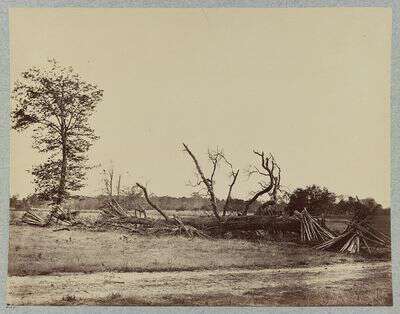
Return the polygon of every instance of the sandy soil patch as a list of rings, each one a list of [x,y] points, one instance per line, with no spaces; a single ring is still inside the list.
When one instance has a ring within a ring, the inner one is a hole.
[[[390,262],[377,262],[373,263],[364,263],[342,264],[302,268],[262,269],[254,270],[237,269],[194,271],[117,273],[107,272],[88,274],[60,274],[37,276],[12,276],[8,278],[8,303],[13,305],[28,304],[139,304],[170,305],[174,304],[213,305],[332,305],[339,304],[388,305],[392,303],[390,266]]]

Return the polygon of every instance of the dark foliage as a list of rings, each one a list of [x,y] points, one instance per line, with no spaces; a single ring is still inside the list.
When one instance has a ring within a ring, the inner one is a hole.
[[[350,197],[346,200],[340,200],[336,206],[339,213],[353,214],[355,220],[362,220],[367,217],[383,211],[382,205],[378,204],[373,198],[368,198],[359,200],[358,198]]]
[[[294,191],[290,196],[289,202],[286,209],[289,213],[293,213],[296,210],[301,211],[305,208],[313,215],[318,215],[322,213],[325,213],[331,209],[335,208],[335,204],[336,198],[335,194],[331,192],[325,187],[322,188],[316,185],[312,185],[305,188],[299,188]]]
[[[12,99],[14,106],[12,113],[12,127],[19,132],[29,128],[33,129],[33,148],[48,156],[46,161],[36,166],[31,170],[36,188],[35,192],[43,199],[59,203],[68,196],[71,191],[76,191],[82,188],[88,166],[86,154],[93,142],[97,137],[89,126],[89,119],[93,113],[98,102],[102,99],[103,91],[95,85],[85,82],[75,73],[71,67],[62,67],[54,60],[49,60],[47,67],[43,68],[34,67],[22,73],[21,78],[15,84],[12,94]]]

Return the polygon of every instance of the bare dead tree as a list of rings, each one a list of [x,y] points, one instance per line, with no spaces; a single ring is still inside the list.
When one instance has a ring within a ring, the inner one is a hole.
[[[139,183],[136,183],[137,186],[143,191],[145,198],[149,205],[162,215],[167,222],[169,219],[167,215],[155,204],[151,201],[147,191],[146,187],[145,187]]]
[[[239,172],[239,169],[235,171],[233,168],[232,164],[225,159],[226,163],[230,166],[230,176],[232,179],[231,184],[230,182],[228,192],[223,208],[223,212],[222,216],[224,217],[225,216],[230,204],[232,198],[231,197],[232,190],[234,185],[235,185]]]
[[[246,201],[245,208],[241,215],[247,215],[248,211],[250,207],[257,199],[263,195],[268,194],[271,198],[266,202],[265,202],[260,206],[268,206],[276,204],[278,191],[280,191],[281,169],[277,163],[273,155],[271,153],[267,157],[263,150],[260,152],[255,150],[252,152],[260,158],[261,169],[255,165],[251,165],[248,173],[249,177],[253,175],[259,175],[262,179],[259,183],[261,189],[253,195],[250,199]]]
[[[113,167],[111,167],[107,170],[103,169],[103,178],[105,187],[105,191],[109,197],[112,197],[113,195],[113,187],[114,171]]]
[[[216,171],[221,161],[225,162],[230,166],[231,172],[232,181],[229,187],[228,194],[223,207],[223,215],[224,217],[229,206],[231,200],[231,196],[232,190],[238,176],[239,170],[235,171],[231,163],[227,159],[223,153],[223,151],[217,148],[215,151],[208,150],[208,158],[211,163],[211,173],[209,177],[206,177],[197,159],[193,153],[185,143],[183,143],[184,151],[186,151],[194,162],[197,172],[200,178],[194,186],[199,186],[202,182],[206,188],[209,198],[213,214],[220,222],[221,218],[218,208],[216,200],[215,191],[214,193],[215,177]]]
[[[121,179],[122,175],[120,174],[118,175],[117,190],[117,198],[119,198],[121,190]]]
[[[214,177],[218,162],[218,159],[214,155],[215,159],[211,160],[213,167],[212,172],[210,178],[206,178],[206,177],[203,171],[200,166],[200,165],[195,156],[191,151],[188,146],[184,143],[183,142],[184,149],[189,155],[192,159],[195,165],[197,171],[200,176],[203,183],[206,186],[208,194],[210,198],[210,201],[213,213],[215,217],[219,220],[221,219],[218,210],[216,202],[216,199],[214,191]]]

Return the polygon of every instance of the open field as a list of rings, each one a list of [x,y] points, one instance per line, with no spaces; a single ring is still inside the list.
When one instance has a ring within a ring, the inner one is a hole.
[[[77,230],[53,232],[51,228],[41,228],[26,226],[10,226],[9,276],[39,275],[57,273],[70,273],[81,272],[86,273],[112,271],[125,272],[205,270],[227,268],[271,268],[328,265],[330,264],[370,260],[371,257],[344,255],[328,252],[321,252],[308,247],[289,242],[274,242],[256,243],[234,239],[225,239],[211,240],[196,238],[191,239],[175,236],[165,236],[161,237],[130,235],[119,232],[93,232]],[[377,254],[372,260],[387,260],[387,254]]]
[[[269,241],[258,243],[234,239],[223,239],[213,240],[166,236],[159,237],[130,235],[118,231],[96,232],[77,230],[53,232],[51,228],[11,225],[9,258],[8,303],[15,304],[137,304],[235,305],[260,305],[379,304],[391,304],[390,255],[386,250],[372,256],[350,255],[322,252],[290,242],[277,242]]]

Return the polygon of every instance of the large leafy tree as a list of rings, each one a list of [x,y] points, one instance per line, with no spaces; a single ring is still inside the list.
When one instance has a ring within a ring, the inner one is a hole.
[[[311,214],[319,214],[324,213],[335,208],[336,195],[328,190],[327,188],[314,185],[303,188],[299,188],[294,191],[290,196],[289,202],[287,206],[287,211],[292,212],[295,210],[302,211],[305,207]]]
[[[68,196],[71,191],[76,191],[83,187],[86,173],[89,168],[88,163],[87,153],[92,144],[98,137],[94,134],[94,130],[89,125],[89,120],[93,113],[98,102],[102,99],[103,91],[93,84],[86,82],[70,67],[64,67],[54,60],[49,60],[48,64],[42,68],[33,67],[22,73],[21,77],[16,81],[12,93],[13,108],[12,113],[12,128],[18,131],[22,131],[31,128],[33,132],[33,148],[46,155],[47,160],[31,169],[36,187],[36,192],[41,198],[60,203]]]

